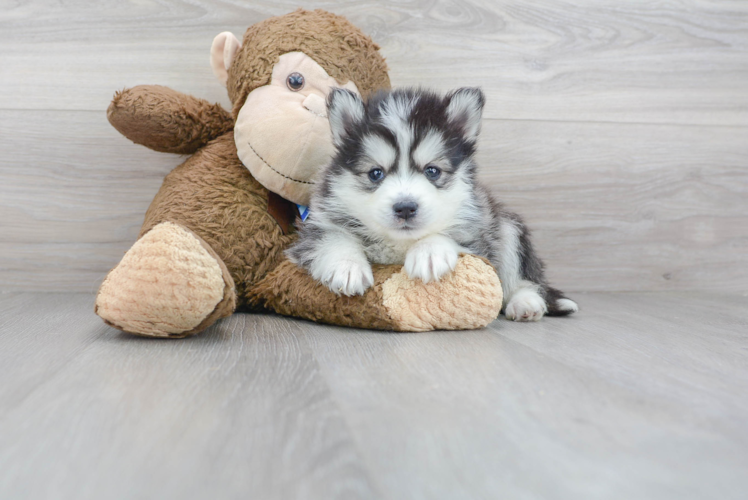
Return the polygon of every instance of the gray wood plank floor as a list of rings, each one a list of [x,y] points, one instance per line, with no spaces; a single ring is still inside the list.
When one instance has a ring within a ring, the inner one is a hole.
[[[199,336],[181,341],[141,340],[108,328],[93,314],[91,294],[0,294],[0,498],[71,498],[80,499],[181,498],[343,499],[360,498],[456,499],[588,498],[739,499],[748,489],[748,297],[677,293],[578,295],[583,310],[575,317],[522,325],[500,319],[480,331],[397,334],[343,329],[272,316],[236,314]]]

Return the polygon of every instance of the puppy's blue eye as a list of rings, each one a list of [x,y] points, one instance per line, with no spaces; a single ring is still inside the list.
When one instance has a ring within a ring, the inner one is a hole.
[[[290,90],[295,92],[300,90],[303,88],[305,81],[303,75],[297,72],[293,72],[288,76],[286,81],[287,85]]]
[[[379,181],[384,177],[384,173],[382,169],[376,168],[371,170],[370,170],[368,174],[369,179],[373,182],[377,182]]]
[[[441,175],[441,171],[438,167],[431,165],[424,170],[424,175],[430,180],[437,180]]]

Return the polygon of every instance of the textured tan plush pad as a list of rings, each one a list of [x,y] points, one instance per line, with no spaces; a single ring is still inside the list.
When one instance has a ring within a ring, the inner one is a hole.
[[[436,282],[424,284],[419,280],[411,280],[402,268],[382,284],[383,304],[399,330],[408,331],[448,330],[459,329],[482,328],[498,317],[502,303],[503,295],[500,281],[492,266],[482,259],[472,255],[464,255],[459,259],[455,271]]]
[[[100,288],[96,303],[96,311],[107,323],[128,332],[152,336],[184,336],[212,317],[216,311],[224,316],[233,310],[233,291],[229,290],[229,303],[225,304],[227,283],[225,277],[230,278],[213,255],[193,233],[176,224],[165,222],[156,226],[135,243],[116,268],[112,270]]]

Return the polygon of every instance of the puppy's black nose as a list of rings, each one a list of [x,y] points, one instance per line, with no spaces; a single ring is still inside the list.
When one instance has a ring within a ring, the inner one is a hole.
[[[396,217],[401,218],[399,219],[407,220],[415,216],[418,208],[418,204],[413,201],[402,201],[404,202],[399,202],[393,205],[393,209],[395,213]]]

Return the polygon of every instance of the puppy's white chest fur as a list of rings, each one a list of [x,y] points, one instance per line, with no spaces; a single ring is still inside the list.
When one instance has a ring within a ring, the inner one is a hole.
[[[364,251],[369,261],[378,264],[403,264],[408,250],[416,242],[409,240],[401,241],[379,241],[365,247]]]

